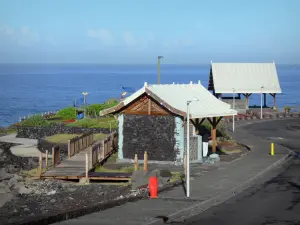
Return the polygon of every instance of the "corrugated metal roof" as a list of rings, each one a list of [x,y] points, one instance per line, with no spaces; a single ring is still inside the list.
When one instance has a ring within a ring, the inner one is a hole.
[[[281,93],[281,90],[278,77],[275,62],[271,63],[211,63],[212,74],[214,87],[216,93],[233,93],[233,89],[235,89],[235,93]],[[263,86],[265,88],[260,88]]]
[[[120,103],[125,107],[137,98],[143,94],[147,92],[149,95],[154,94],[166,103],[177,110],[184,112],[186,112],[187,108],[187,102],[195,98],[199,98],[199,101],[192,102],[190,105],[190,112],[191,118],[204,118],[208,117],[229,116],[235,115],[238,113],[236,111],[231,109],[229,104],[223,102],[219,100],[214,96],[204,87],[200,83],[196,84],[177,84],[155,85],[146,85],[130,96],[125,99]],[[109,110],[110,112],[113,110]]]

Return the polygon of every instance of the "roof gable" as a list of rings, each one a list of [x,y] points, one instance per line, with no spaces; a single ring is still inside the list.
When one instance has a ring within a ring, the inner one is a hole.
[[[179,84],[157,85],[146,85],[135,93],[124,100],[117,106],[100,112],[100,115],[104,115],[110,113],[115,113],[119,111],[123,108],[127,106],[133,101],[138,98],[145,93],[150,96],[167,109],[174,114],[182,116],[186,116],[186,106],[188,101],[196,97],[200,100],[190,104],[190,108],[191,118],[203,118],[210,117],[227,116],[236,115],[236,111],[231,109],[230,110],[230,105],[219,100],[200,84],[201,83],[195,84]]]
[[[281,90],[278,77],[275,62],[271,63],[211,63],[211,72],[209,84],[209,89],[213,90],[217,93],[262,93],[281,93]]]

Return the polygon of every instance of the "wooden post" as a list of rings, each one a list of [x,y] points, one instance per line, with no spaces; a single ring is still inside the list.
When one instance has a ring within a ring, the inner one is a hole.
[[[41,179],[43,167],[42,162],[42,152],[40,152],[39,163],[39,178]]]
[[[68,158],[71,158],[71,142],[72,141],[68,140]]]
[[[86,161],[85,159],[86,163],[86,181],[88,181],[88,169],[89,165],[88,158],[88,153],[86,153]]]
[[[48,150],[46,150],[46,166],[45,167],[47,172],[48,168]]]
[[[147,172],[148,170],[148,155],[146,150],[144,153],[144,172]]]
[[[216,153],[216,125],[217,127],[216,117],[213,117],[212,132],[212,139],[213,143],[212,150],[213,153]]]
[[[273,98],[274,102],[273,107],[276,108],[276,93],[271,94],[273,93],[270,93],[270,94]]]
[[[137,154],[135,154],[134,161],[134,171],[137,171],[138,169],[138,158]]]
[[[55,166],[55,161],[54,156],[55,158],[55,151],[53,146],[52,149],[52,168],[56,167]]]
[[[111,123],[110,121],[110,134],[112,129]]]

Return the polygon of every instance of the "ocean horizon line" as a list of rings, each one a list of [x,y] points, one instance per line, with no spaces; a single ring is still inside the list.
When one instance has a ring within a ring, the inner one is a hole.
[[[89,65],[110,66],[150,66],[157,65],[157,63],[103,63],[83,62],[0,62],[0,65]],[[168,65],[191,66],[199,66],[204,65],[206,66],[212,64],[209,62],[205,63],[161,63],[161,66]],[[272,61],[264,61],[258,62],[260,61],[254,62],[245,62],[223,61],[214,61],[212,62],[219,63],[272,63]],[[274,63],[277,65],[296,66],[300,66],[300,63]]]

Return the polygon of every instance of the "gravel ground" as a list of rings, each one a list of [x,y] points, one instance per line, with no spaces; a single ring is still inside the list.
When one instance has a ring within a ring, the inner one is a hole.
[[[23,158],[12,155],[9,149],[14,144],[0,143],[0,201],[3,195],[6,202],[0,209],[0,224],[16,224],[33,219],[37,217],[54,215],[66,211],[85,208],[105,201],[124,198],[129,196],[136,195],[131,189],[129,185],[107,185],[96,183],[92,183],[88,185],[82,185],[78,183],[64,181],[50,180],[32,180],[25,176],[21,177],[22,173],[19,173],[23,170],[30,170],[38,166],[38,158]],[[198,176],[218,167],[218,165],[200,164],[191,164],[191,170],[192,176]],[[183,172],[183,166],[175,166],[155,164],[149,164],[149,170],[156,169],[167,169],[171,171]],[[231,161],[239,157],[247,151],[245,147],[241,153],[228,155],[221,155],[221,160],[226,162]],[[115,169],[120,166],[124,166],[124,164],[109,164],[108,167]]]
[[[92,183],[88,185],[82,185],[78,183],[64,181],[50,180],[33,180],[23,175],[22,170],[29,170],[37,167],[37,159],[17,157],[11,154],[9,149],[13,144],[8,144],[0,143],[0,224],[9,224],[14,223],[18,224],[25,221],[35,218],[37,216],[44,216],[53,215],[78,208],[84,208],[104,201],[123,198],[125,196],[137,194],[130,191],[131,187],[127,185],[105,185],[97,183]]]

